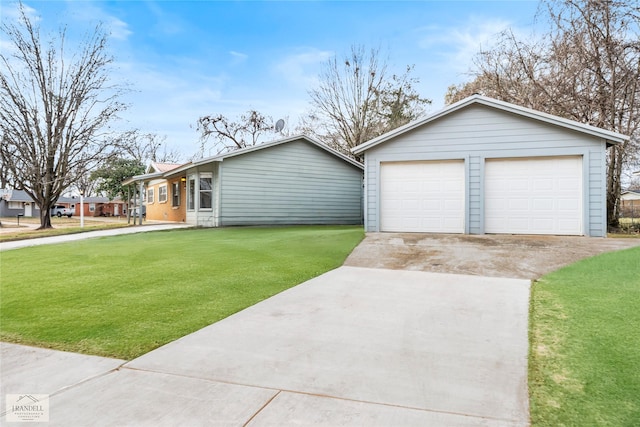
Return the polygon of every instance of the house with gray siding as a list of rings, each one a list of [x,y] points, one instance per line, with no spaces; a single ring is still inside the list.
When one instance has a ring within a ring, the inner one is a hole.
[[[14,217],[18,215],[29,217],[40,217],[40,209],[30,196],[29,197],[24,190],[10,190],[2,190],[2,197],[0,197],[0,217]]]
[[[364,219],[366,231],[459,233],[474,234],[496,233],[606,236],[606,147],[628,140],[627,136],[475,94],[428,117],[408,124],[354,148],[354,154],[364,155],[365,171]]]
[[[363,166],[358,162],[334,150],[310,137],[299,135],[229,152],[183,165],[166,172],[133,177],[125,182],[162,187],[161,179],[169,182],[167,200],[185,204],[174,208],[184,209],[185,223],[207,227],[252,225],[307,224],[362,224],[362,212]],[[152,210],[147,206],[147,220],[164,218],[152,218]]]

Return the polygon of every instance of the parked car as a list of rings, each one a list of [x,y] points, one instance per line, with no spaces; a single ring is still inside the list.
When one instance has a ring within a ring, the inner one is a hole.
[[[51,208],[51,216],[55,216],[59,217],[66,216],[70,219],[75,213],[75,208],[69,208],[65,206],[61,205],[56,205]]]
[[[138,217],[138,207],[135,207],[131,209],[131,217]],[[143,206],[142,209],[142,215],[143,219],[146,219],[146,206]]]

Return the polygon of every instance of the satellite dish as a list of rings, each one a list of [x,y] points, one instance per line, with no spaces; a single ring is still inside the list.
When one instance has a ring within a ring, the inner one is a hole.
[[[276,132],[280,132],[283,130],[285,123],[283,119],[280,119],[276,122],[275,127]]]

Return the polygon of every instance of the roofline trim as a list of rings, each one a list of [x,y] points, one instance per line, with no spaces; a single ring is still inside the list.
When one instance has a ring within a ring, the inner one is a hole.
[[[233,157],[298,140],[304,140],[322,149],[348,163],[364,171],[364,165],[317,140],[309,136],[303,134],[299,134],[293,136],[244,148],[209,157],[188,163],[166,172],[159,172],[148,174],[137,175],[129,178],[122,182],[123,185],[128,185],[140,181],[147,181],[156,178],[168,178],[179,174],[191,168],[214,162],[222,162],[227,158]]]

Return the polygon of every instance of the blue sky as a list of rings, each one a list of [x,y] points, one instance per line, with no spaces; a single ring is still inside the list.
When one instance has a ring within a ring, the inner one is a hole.
[[[533,29],[538,2],[534,1],[185,1],[25,1],[33,16],[38,16],[45,34],[65,23],[71,30],[72,37],[101,21],[111,33],[110,46],[116,58],[115,80],[128,82],[134,90],[125,97],[131,107],[123,116],[127,126],[166,136],[168,145],[181,151],[187,157],[196,151],[199,137],[193,128],[199,116],[220,113],[232,118],[249,109],[256,109],[276,120],[285,117],[291,130],[309,107],[308,91],[315,86],[322,63],[334,55],[343,56],[355,44],[381,48],[387,57],[390,71],[402,72],[406,65],[415,65],[414,75],[422,80],[418,88],[422,96],[432,99],[431,113],[442,108],[444,95],[449,84],[464,82],[474,54],[481,46],[486,47],[500,30],[511,28],[518,34],[529,34]],[[2,19],[11,19],[15,5],[2,1]]]

